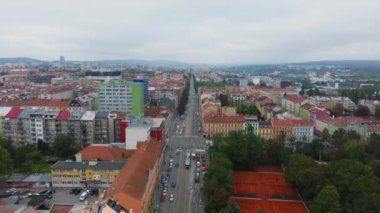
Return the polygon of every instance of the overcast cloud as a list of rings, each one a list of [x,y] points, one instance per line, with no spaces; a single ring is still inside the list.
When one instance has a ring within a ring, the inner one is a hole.
[[[24,56],[47,60],[56,60],[62,54],[69,60],[128,59],[163,59],[204,63],[240,63],[244,62],[259,63],[287,62],[315,60],[364,59],[380,59],[380,0],[250,0],[244,1],[232,0],[228,1],[222,0],[139,0],[133,1],[119,0],[0,0],[0,57],[15,57]]]

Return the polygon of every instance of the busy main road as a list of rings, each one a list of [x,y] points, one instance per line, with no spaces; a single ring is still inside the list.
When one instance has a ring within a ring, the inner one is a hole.
[[[205,141],[200,130],[201,128],[200,105],[199,98],[194,90],[194,83],[191,78],[188,103],[183,117],[178,116],[173,119],[171,127],[167,133],[168,137],[163,166],[161,167],[160,178],[153,203],[154,210],[160,212],[179,212],[183,213],[188,212],[204,212],[204,207],[203,196],[201,190],[203,179],[203,171],[207,163],[207,158]],[[187,168],[185,164],[186,158],[190,158],[190,164]]]

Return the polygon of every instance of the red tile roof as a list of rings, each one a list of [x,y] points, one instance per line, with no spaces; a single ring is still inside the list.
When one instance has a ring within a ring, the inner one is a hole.
[[[342,116],[340,117],[334,118],[328,117],[324,117],[320,119],[326,123],[333,125],[339,126],[346,125],[352,123],[362,123],[367,121],[367,118],[363,117],[353,116]]]
[[[13,119],[18,117],[23,110],[18,107],[12,107],[12,108],[7,114],[5,117],[8,118],[13,118]]]
[[[134,150],[126,150],[122,148],[117,147],[103,146],[93,145],[91,145],[84,148],[80,151],[81,157],[83,161],[87,161],[97,159],[97,160],[106,161],[120,161],[124,160],[129,157],[133,154]]]
[[[57,117],[56,120],[69,120],[70,116],[70,112],[68,111],[60,111],[60,112]]]
[[[293,126],[293,121],[291,120],[272,120],[271,123],[272,121],[272,125],[273,127],[280,126]]]
[[[367,126],[367,132],[372,133],[380,133],[380,125],[371,125]]]
[[[9,99],[1,99],[0,102],[0,106],[10,106],[21,107],[34,106],[38,106],[45,107],[43,106],[50,107],[57,107],[61,109],[65,109],[69,107],[70,100],[64,99],[17,99],[13,100]]]
[[[306,99],[302,97],[298,96],[285,96],[284,98],[288,100],[289,101],[296,103],[301,103],[305,101]]]
[[[291,119],[287,119],[285,120],[272,120],[272,124],[274,127],[279,126],[312,126],[314,125],[312,121],[308,120],[297,120]]]
[[[129,203],[128,200],[134,200],[142,203],[143,196],[145,192],[148,183],[153,177],[149,177],[151,171],[154,169],[163,149],[164,145],[163,143],[152,140],[143,144],[139,147],[128,161],[107,191],[106,198],[114,198],[123,208],[127,209],[131,208],[132,203]]]

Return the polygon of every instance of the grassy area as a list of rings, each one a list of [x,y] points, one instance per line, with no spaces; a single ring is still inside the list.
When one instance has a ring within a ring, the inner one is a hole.
[[[31,168],[31,171],[34,173],[50,173],[51,171],[51,165],[47,163],[39,163],[37,164],[33,164]]]

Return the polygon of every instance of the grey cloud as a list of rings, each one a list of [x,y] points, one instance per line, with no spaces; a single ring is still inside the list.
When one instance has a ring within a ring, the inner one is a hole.
[[[48,60],[57,59],[60,54],[71,60],[100,59],[126,59],[130,58],[153,59],[168,59],[188,62],[217,63],[252,62],[258,63],[334,59],[380,59],[380,16],[378,12],[380,2],[373,0],[358,1],[354,0],[322,0],[318,1],[306,0],[268,0],[264,1],[254,0],[239,1],[211,0],[206,1],[196,0],[191,1],[181,0],[153,0],[131,1],[115,0],[111,1],[99,0],[84,0],[80,1],[70,0],[17,0],[19,1],[3,0],[1,4],[2,10],[0,14],[0,57],[28,56]]]

